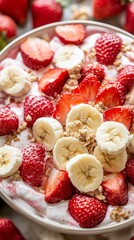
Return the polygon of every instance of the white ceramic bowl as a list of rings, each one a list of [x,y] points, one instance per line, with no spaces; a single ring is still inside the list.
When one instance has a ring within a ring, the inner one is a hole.
[[[36,214],[35,210],[27,204],[22,200],[17,198],[18,199],[14,199],[10,198],[0,187],[0,195],[3,200],[11,207],[15,210],[31,219],[36,222],[52,230],[57,231],[62,233],[77,234],[85,235],[96,234],[102,234],[119,230],[133,225],[134,223],[134,216],[131,218],[122,222],[118,223],[113,222],[104,226],[100,226],[88,229],[82,229],[82,228],[66,226],[63,224],[58,223],[51,220],[46,219]],[[54,36],[54,30],[55,26],[60,25],[76,23],[76,21],[68,21],[66,22],[60,22],[47,25],[41,27],[34,30],[30,31],[16,39],[2,50],[0,54],[0,61],[1,61],[7,57],[10,57],[19,47],[22,42],[24,42],[27,37],[31,37],[36,36],[42,37],[44,35]],[[86,26],[90,26],[93,29],[98,29],[98,28],[103,31],[108,31],[117,32],[123,34],[128,38],[134,39],[134,36],[116,27],[111,26],[106,24],[92,21],[77,21],[77,23],[80,23]]]

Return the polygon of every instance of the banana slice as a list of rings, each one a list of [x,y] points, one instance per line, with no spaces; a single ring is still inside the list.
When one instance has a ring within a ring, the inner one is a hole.
[[[96,135],[96,139],[99,146],[102,151],[109,154],[114,155],[116,155],[120,153],[128,146],[131,139],[130,133],[124,125],[120,123],[112,121],[107,121],[103,123],[102,124],[97,130]]]
[[[124,150],[120,153],[114,156],[115,155],[110,155],[101,151],[101,150],[98,145],[94,150],[94,153],[93,153],[96,158],[100,161],[105,171],[109,172],[113,172],[116,173],[122,171],[125,167],[127,160],[127,154],[126,150]]]
[[[56,52],[53,58],[53,61],[56,66],[56,67],[61,68],[68,70],[70,70],[74,68],[78,65],[81,65],[84,59],[84,54],[82,50],[78,47],[74,45],[70,44],[67,45],[62,47],[58,50]]]
[[[60,170],[66,170],[66,163],[73,157],[79,154],[86,153],[88,153],[87,148],[77,139],[73,137],[61,137],[56,143],[53,150],[54,160],[55,163]]]
[[[88,192],[96,190],[100,185],[102,181],[103,177],[103,171],[101,163],[96,159],[96,157],[90,154],[84,153],[85,154],[80,154],[70,159],[71,160],[67,162],[66,167],[68,173],[72,183],[79,191],[87,193]]]
[[[131,140],[129,146],[128,144],[128,149],[130,152],[130,153],[134,154],[134,134],[131,135]]]
[[[71,109],[67,116],[66,122],[66,126],[69,126],[71,124],[77,122],[75,121],[80,121],[82,126],[83,127],[87,127],[89,131],[89,133],[96,133],[98,127],[102,124],[103,120],[102,114],[94,107],[93,107],[88,104],[83,104],[83,103],[75,106]],[[80,127],[81,129],[81,126]]]
[[[56,119],[49,117],[41,117],[36,120],[33,126],[33,135],[37,142],[43,144],[48,151],[52,150],[57,140],[62,136],[63,130],[62,126]]]
[[[20,67],[16,66],[12,66],[14,65],[7,67],[6,67],[1,71],[0,80],[0,86],[1,90],[2,90],[6,93],[12,96],[16,97],[20,97],[26,94],[31,88],[31,84],[29,74],[23,70]]]
[[[0,148],[0,177],[8,177],[12,175],[18,170],[21,165],[22,161],[22,155],[21,151],[17,148],[10,146],[6,145]]]

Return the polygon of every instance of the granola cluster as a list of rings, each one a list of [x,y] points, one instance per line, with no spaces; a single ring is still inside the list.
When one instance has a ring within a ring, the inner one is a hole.
[[[131,213],[127,210],[126,210],[122,208],[124,207],[118,206],[114,208],[110,215],[110,218],[113,220],[117,222],[120,222],[123,218],[125,220],[129,218],[130,214]]]

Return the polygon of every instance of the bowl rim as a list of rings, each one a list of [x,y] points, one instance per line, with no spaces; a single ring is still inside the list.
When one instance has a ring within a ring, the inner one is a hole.
[[[83,235],[87,235],[96,234],[94,235],[101,234],[109,233],[111,232],[120,230],[128,227],[134,224],[134,217],[119,223],[118,224],[116,223],[110,226],[110,224],[102,226],[91,228],[86,229],[84,228],[80,228],[82,229],[72,227],[68,225],[61,224],[48,219],[46,219],[38,215],[33,213],[30,211],[24,206],[15,199],[13,199],[7,195],[1,187],[0,188],[0,196],[11,208],[32,220],[51,230],[62,233],[77,234]],[[28,37],[32,36],[32,37],[43,31],[48,29],[53,28],[58,25],[73,24],[78,24],[78,23],[82,24],[86,26],[90,25],[92,26],[99,27],[114,31],[125,35],[133,39],[134,39],[134,35],[131,34],[117,27],[104,23],[88,20],[90,21],[82,20],[72,20],[68,21],[64,21],[48,24],[40,27],[33,30],[31,30],[17,38],[7,45],[0,53],[0,61],[2,61],[5,57],[8,51],[12,49],[15,45],[20,43]]]

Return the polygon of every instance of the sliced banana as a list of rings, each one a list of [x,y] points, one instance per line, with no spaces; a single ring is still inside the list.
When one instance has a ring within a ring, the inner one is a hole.
[[[97,159],[98,160],[100,161],[105,171],[109,172],[113,172],[116,173],[122,171],[122,170],[126,168],[125,167],[127,160],[127,154],[126,150],[124,150],[120,153],[116,155],[110,155],[101,151],[101,150],[98,145],[94,150],[94,155]]]
[[[134,154],[134,134],[131,135],[131,140],[129,146],[128,144],[128,149],[130,152],[130,153]]]
[[[0,177],[8,177],[12,175],[18,170],[21,165],[22,161],[22,155],[21,151],[17,148],[10,146],[6,145],[2,147],[0,147]]]
[[[82,50],[78,47],[74,45],[70,44],[67,45],[62,47],[58,50],[56,52],[53,58],[53,61],[56,67],[61,68],[68,70],[70,70],[74,68],[78,65],[81,65],[84,59],[84,54]]]
[[[63,130],[62,125],[55,119],[51,117],[41,117],[36,120],[33,126],[33,135],[36,141],[44,145],[45,147],[48,151],[52,150],[57,140],[62,136]]]
[[[70,126],[69,125],[78,121],[80,121],[82,126],[83,127],[87,127],[89,131],[89,133],[96,133],[97,130],[100,125],[102,124],[103,120],[102,114],[94,107],[93,107],[88,104],[83,104],[83,103],[75,106],[71,109],[67,116],[66,122],[66,126]],[[80,127],[81,129],[81,126]]]
[[[102,124],[97,130],[96,135],[96,139],[99,146],[102,151],[109,154],[114,155],[116,155],[120,153],[128,146],[131,139],[130,133],[124,125],[120,123],[112,121],[107,121],[103,123]]]
[[[31,84],[29,74],[25,71],[20,68],[20,67],[12,65],[13,66],[6,67],[1,71],[0,78],[0,89],[5,92],[5,93],[10,95],[14,97],[20,97],[26,94],[31,88]]]
[[[57,166],[60,170],[66,170],[66,163],[73,157],[79,154],[86,153],[88,153],[88,151],[86,147],[85,148],[82,142],[81,142],[77,139],[73,137],[61,137],[56,143],[53,150],[54,161]]]
[[[72,183],[79,191],[87,193],[88,192],[96,190],[100,185],[102,181],[103,177],[103,169],[101,164],[96,158],[96,157],[90,154],[84,153],[85,154],[80,154],[70,159],[71,160],[67,162],[66,167],[68,173]]]

